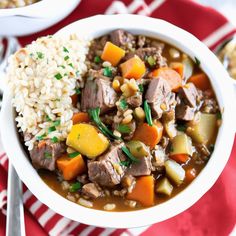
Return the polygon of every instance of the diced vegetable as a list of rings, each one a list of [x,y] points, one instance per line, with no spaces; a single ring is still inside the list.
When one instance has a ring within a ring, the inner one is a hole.
[[[189,168],[185,171],[186,173],[186,181],[188,182],[192,182],[194,178],[195,180],[196,176],[196,169],[194,168]]]
[[[85,172],[86,170],[86,166],[84,161],[81,155],[80,154],[73,158],[70,158],[66,155],[64,155],[57,160],[57,164],[58,168],[62,173],[65,180],[71,180],[75,178],[77,176]]]
[[[127,195],[127,199],[132,200],[139,201],[143,206],[148,207],[154,205],[154,180],[153,176],[143,176],[138,178],[132,192],[128,193]]]
[[[82,188],[82,184],[80,182],[76,182],[72,184],[69,189],[70,192],[76,192]]]
[[[192,60],[188,57],[185,57],[182,62],[184,66],[184,70],[183,77],[185,81],[189,79],[189,77],[191,77],[192,76],[194,67],[193,64]]]
[[[88,113],[84,112],[77,112],[79,113],[75,113],[72,118],[73,124],[84,123],[82,122],[87,123],[90,121]]]
[[[148,104],[146,99],[144,102],[144,109],[146,120],[149,126],[152,126],[153,124],[152,119],[150,106]]]
[[[128,161],[135,162],[139,162],[139,159],[138,159],[132,155],[132,154],[127,147],[123,146],[121,148],[122,150],[128,158],[130,160]]]
[[[167,134],[170,138],[171,139],[173,139],[177,134],[177,130],[175,126],[175,120],[170,120],[172,121],[165,122],[163,123],[164,127],[165,130]]]
[[[167,178],[163,178],[159,183],[160,184],[158,184],[156,189],[157,193],[160,193],[170,196],[173,190],[173,187]]]
[[[178,73],[180,73],[178,74],[182,77],[180,78],[183,78],[184,68],[184,67],[183,63],[177,62],[172,62],[170,65],[170,67]]]
[[[158,69],[157,69],[152,72],[152,76],[155,78],[157,78],[158,77],[166,80],[170,86],[172,91],[177,91],[179,87],[183,86],[182,85],[182,79],[179,73],[178,73],[174,70],[168,67],[162,67]]]
[[[87,157],[92,159],[98,156],[104,152],[108,148],[109,144],[109,142],[107,138],[102,134],[93,126],[89,124],[81,123],[79,124],[73,125],[71,130],[68,136],[66,141],[67,145],[71,147]]]
[[[183,133],[176,135],[172,140],[172,148],[170,153],[171,157],[172,155],[183,154],[190,155],[191,157],[193,150],[191,140],[185,133]]]
[[[72,102],[72,104],[75,108],[78,102],[78,96],[79,95],[75,94],[71,96]]]
[[[178,185],[182,184],[183,181],[185,177],[185,170],[176,162],[172,160],[167,160],[165,163],[165,167],[167,176],[178,186]]]
[[[129,79],[133,78],[135,79],[139,79],[145,74],[146,70],[145,64],[144,63],[139,57],[135,55],[133,58],[131,58],[120,65],[122,74],[123,77]]]
[[[115,45],[110,42],[106,42],[105,46],[102,53],[101,57],[104,61],[108,61],[109,62],[114,66],[116,66],[124,55],[125,55],[125,50]]]
[[[186,163],[189,159],[189,155],[185,154],[173,154],[175,155],[170,155],[170,158],[175,161],[181,164],[182,163]]]
[[[213,141],[214,144],[215,135],[216,137],[217,127],[217,118],[215,114],[209,114],[201,113],[199,112],[196,116],[194,120],[188,123],[187,133],[189,134],[189,135],[195,142],[200,143],[206,144],[206,145]]]
[[[148,153],[148,149],[146,145],[140,141],[129,141],[126,145],[133,156],[139,159],[140,158],[147,156],[149,152]]]
[[[192,82],[197,88],[202,90],[204,91],[208,89],[210,89],[211,85],[210,86],[210,82],[206,74],[204,73],[199,73],[194,75],[189,78],[188,82]]]
[[[153,123],[153,126],[149,126],[147,123],[143,123],[138,126],[136,130],[132,139],[133,140],[138,140],[142,142],[148,146],[152,149],[158,144],[162,137],[163,129],[163,127],[161,123],[157,121],[158,122]]]

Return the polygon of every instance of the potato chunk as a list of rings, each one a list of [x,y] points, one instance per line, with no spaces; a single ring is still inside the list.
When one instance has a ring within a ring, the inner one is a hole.
[[[109,145],[109,142],[107,138],[102,134],[93,126],[89,124],[80,123],[80,124],[73,125],[73,126],[67,138],[66,144],[89,158],[92,159],[100,155],[104,152],[105,152]]]

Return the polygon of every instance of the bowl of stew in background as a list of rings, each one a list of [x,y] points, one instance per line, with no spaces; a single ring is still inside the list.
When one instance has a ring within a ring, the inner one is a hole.
[[[125,146],[122,150],[122,157],[117,168],[117,173],[124,171],[140,163],[139,155],[145,156],[150,149],[156,149],[149,143],[145,143],[145,138],[152,130],[153,126],[158,127],[159,117],[167,108],[162,106],[156,107],[155,101],[161,98],[162,94],[156,94],[154,87],[161,86],[161,92],[172,91],[168,93],[179,97],[180,112],[178,116],[181,121],[177,124],[171,124],[171,114],[165,118],[166,122],[162,121],[164,126],[164,134],[170,138],[172,144],[166,148],[169,156],[162,168],[160,177],[155,173],[159,171],[158,167],[149,174],[142,173],[137,175],[137,169],[131,175],[135,176],[137,186],[144,186],[145,191],[136,188],[136,194],[132,194],[133,188],[127,200],[138,202],[137,208],[123,204],[123,196],[106,197],[106,188],[114,195],[110,188],[114,188],[118,177],[108,181],[106,179],[106,174],[110,170],[96,162],[100,160],[94,158],[107,144],[103,142],[99,147],[92,148],[92,139],[86,138],[87,133],[94,132],[88,124],[76,124],[69,135],[72,140],[67,140],[67,144],[71,149],[76,148],[73,141],[73,135],[84,140],[83,145],[87,146],[87,168],[97,170],[95,175],[90,174],[91,182],[98,184],[97,191],[101,187],[105,197],[92,205],[82,206],[91,201],[87,197],[81,201],[79,196],[78,204],[65,198],[63,191],[59,189],[55,181],[56,176],[47,178],[47,174],[37,171],[32,165],[19,137],[15,122],[15,112],[11,104],[12,96],[7,89],[4,94],[3,105],[1,117],[1,130],[4,147],[19,176],[33,194],[41,201],[59,214],[79,222],[104,227],[124,228],[144,226],[165,220],[182,212],[191,206],[209,190],[218,178],[228,160],[233,142],[235,130],[234,118],[235,108],[232,104],[234,93],[230,78],[222,82],[222,78],[229,77],[221,64],[212,52],[191,34],[171,24],[161,20],[135,15],[116,15],[112,16],[95,16],[75,22],[59,31],[56,35],[63,38],[71,34],[78,34],[90,39],[95,39],[109,34],[117,29],[121,29],[134,35],[144,36],[154,42],[165,45],[166,49],[172,49],[172,58],[166,52],[167,64],[172,61],[172,71],[180,73],[178,65],[178,59],[173,59],[179,53],[190,59],[187,63],[194,63],[192,74],[197,75],[204,73],[209,79],[208,89],[212,91],[210,95],[206,92],[202,93],[201,100],[208,96],[215,101],[215,111],[208,111],[213,107],[206,106],[204,112],[200,112],[197,119],[191,123],[192,109],[197,104],[191,104],[197,102],[196,87],[192,88],[192,84],[188,83],[177,90],[173,84],[173,88],[160,78],[162,74],[152,75],[147,85],[139,86],[140,94],[144,88],[146,94],[143,101],[146,123],[134,141],[142,140],[141,145],[139,142],[125,141]],[[148,63],[149,71],[153,73],[153,58],[149,56],[145,58],[141,54],[128,56],[121,65],[122,75],[128,78],[136,78],[136,83],[139,78],[137,70],[143,69],[144,63]],[[110,137],[112,146],[115,138],[119,137],[118,133],[109,133],[99,118],[99,109],[91,109],[90,118],[100,131],[99,138]],[[197,148],[196,142],[206,143],[204,152],[210,152],[205,160],[197,156],[194,163],[192,155],[194,151],[189,151],[189,140],[187,136],[192,136],[195,153]],[[154,204],[147,203],[140,199],[140,195],[146,195],[148,199],[152,193],[150,189],[150,184],[155,176],[155,184],[163,187],[156,190]],[[112,64],[98,66],[103,72],[103,76],[111,77],[113,72],[108,69]],[[91,91],[81,91],[88,96],[82,103],[85,108],[90,106],[89,96],[93,96]],[[97,55],[92,53],[93,69],[101,62]],[[136,72],[129,71],[129,65],[132,60],[137,62]],[[197,177],[191,180],[195,173],[187,172],[188,168],[197,170]],[[112,204],[117,204],[118,208],[108,211]],[[78,186],[78,181],[70,186],[75,190]],[[37,53],[37,60],[43,57],[42,53]],[[124,106],[128,105],[120,100],[118,105]],[[181,143],[185,142],[185,147],[179,151]],[[76,150],[85,155],[82,147]],[[199,127],[194,126],[200,121],[204,121]],[[80,155],[72,152],[71,158]],[[193,75],[191,83],[197,84]],[[155,116],[158,118],[150,121],[150,116]],[[104,169],[105,176],[98,176]],[[201,133],[209,128],[210,136],[205,132]],[[166,62],[154,58],[159,63],[166,63]],[[55,79],[61,79],[61,75],[57,74]],[[197,167],[196,160],[200,161],[199,168]],[[69,50],[63,47],[64,54]],[[123,118],[123,130],[126,123]],[[140,46],[143,38],[139,37]],[[122,194],[119,188],[116,193]],[[106,62],[110,60],[115,64],[108,56]],[[203,113],[210,115],[210,117],[201,114]],[[190,127],[187,132],[186,124]],[[188,174],[189,181],[185,182]],[[122,134],[122,125],[119,130]],[[108,204],[107,209],[102,208]],[[138,125],[143,126],[143,121]],[[107,58],[104,54],[101,58]],[[101,114],[105,111],[100,109]],[[99,99],[97,96],[93,100]],[[169,196],[173,190],[173,195]],[[171,100],[171,96],[167,99]]]

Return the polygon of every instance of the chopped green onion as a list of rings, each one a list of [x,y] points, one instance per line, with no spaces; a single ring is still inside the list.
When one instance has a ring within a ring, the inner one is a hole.
[[[122,166],[129,167],[130,166],[132,162],[129,160],[125,161],[120,161],[119,165],[120,164]]]
[[[144,91],[144,89],[143,84],[139,84],[138,86],[139,88],[139,90],[142,94]]]
[[[127,125],[123,124],[119,124],[117,128],[117,130],[121,133],[125,133],[126,134],[131,132],[131,128]]]
[[[100,108],[98,106],[97,108],[89,109],[88,112],[91,119],[96,124],[98,128],[104,135],[113,140],[116,139],[120,140],[121,138],[115,135],[107,128],[105,124],[102,123],[99,117],[100,112]]]
[[[140,160],[134,157],[131,153],[127,147],[124,146],[120,148],[122,149],[122,150],[126,155],[132,162],[139,162]]]
[[[76,192],[82,188],[82,184],[80,182],[76,182],[72,184],[69,189],[70,192]]]
[[[128,106],[126,100],[124,98],[120,100],[119,105],[122,110],[125,110]]]
[[[81,94],[81,92],[80,88],[76,88],[75,90],[77,95]]]
[[[78,152],[74,152],[69,154],[68,153],[68,157],[73,158],[81,154]]]
[[[71,63],[68,64],[68,65],[73,68],[74,68],[73,64]]]
[[[54,127],[55,126],[59,126],[61,122],[60,120],[57,120],[53,122]]]
[[[52,158],[52,154],[49,152],[45,152],[44,155],[44,157],[48,159]]]
[[[58,80],[62,79],[63,78],[61,74],[59,73],[57,73],[54,77]]]
[[[67,53],[69,53],[68,49],[65,47],[63,47],[63,51]]]
[[[53,143],[57,143],[59,141],[57,137],[53,136],[55,137],[51,138],[51,140]]]
[[[100,57],[99,56],[95,56],[94,58],[94,62],[97,64],[101,62],[102,61]]]
[[[46,136],[46,134],[42,134],[44,135],[38,136],[37,135],[36,140],[40,141],[44,139]]]
[[[152,57],[154,56],[149,56],[147,59],[148,64],[152,67],[156,64],[156,62],[154,58]]]
[[[64,59],[66,62],[69,58],[69,56],[65,56]]]
[[[219,110],[216,114],[217,119],[220,120],[222,119],[222,115],[220,111]]]
[[[179,125],[175,128],[179,131],[185,132],[187,128],[186,125]]]
[[[46,116],[46,121],[48,122],[52,120],[50,118],[47,114]]]
[[[103,73],[103,75],[108,77],[112,77],[112,71],[110,67],[105,67]]]
[[[43,59],[44,58],[44,54],[41,52],[36,52],[37,55],[39,59]]]
[[[153,124],[151,115],[151,111],[150,107],[147,102],[147,100],[145,100],[144,103],[144,110],[147,122],[149,126],[152,126]]]
[[[200,66],[201,62],[200,61],[197,57],[194,57],[195,63],[197,66]]]
[[[65,69],[65,66],[63,65],[61,65],[57,67],[60,67],[64,69]]]
[[[48,129],[48,133],[50,133],[56,130],[55,126],[50,127]]]

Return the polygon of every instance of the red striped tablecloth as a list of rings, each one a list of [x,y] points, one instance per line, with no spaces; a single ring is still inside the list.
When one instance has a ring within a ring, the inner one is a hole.
[[[40,236],[49,235],[87,235],[91,236],[124,235],[142,235],[149,236],[153,235],[168,236],[227,236],[232,233],[236,222],[236,203],[235,199],[236,191],[236,138],[230,159],[222,174],[214,186],[191,208],[175,217],[160,223],[145,227],[133,229],[108,229],[85,225],[72,221],[57,214],[37,200],[28,189],[24,188],[24,196],[26,227],[26,234]],[[25,45],[40,36],[54,33],[62,27],[76,20],[97,14],[106,14],[129,13],[140,14],[163,19],[172,23],[192,33],[213,50],[225,39],[231,36],[235,33],[235,29],[233,25],[228,22],[226,18],[214,10],[210,8],[203,7],[190,0],[126,0],[122,1],[102,0],[82,0],[79,6],[65,19],[51,28],[36,34],[19,38],[20,44]],[[7,172],[8,160],[0,143],[0,235],[5,235],[5,227]]]

